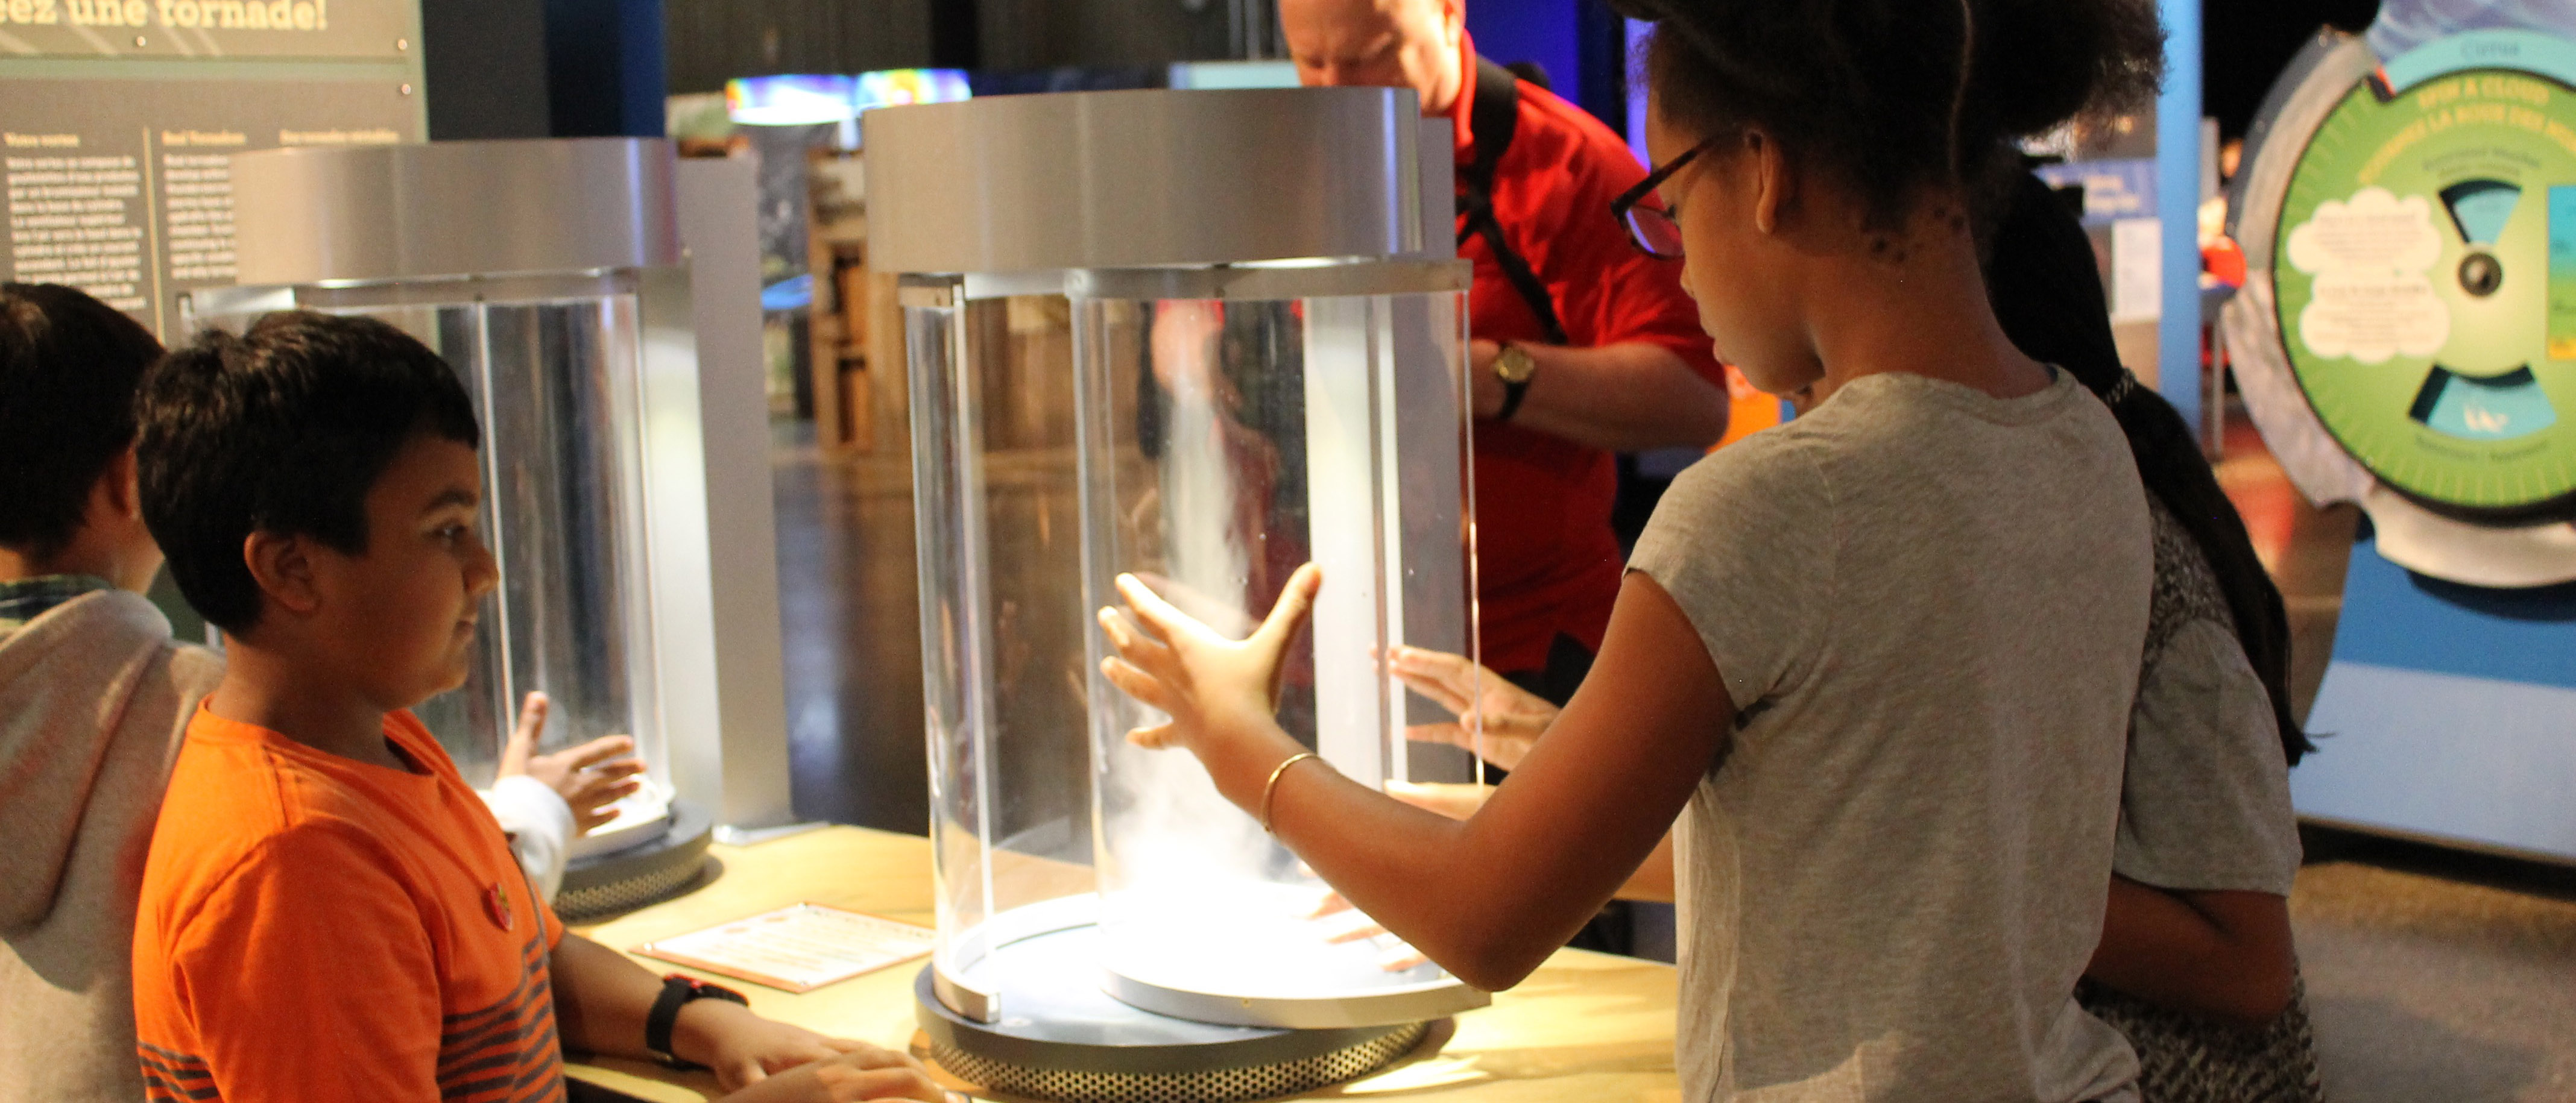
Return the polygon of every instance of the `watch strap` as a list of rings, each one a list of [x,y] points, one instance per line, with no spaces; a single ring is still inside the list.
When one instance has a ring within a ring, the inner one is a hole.
[[[1495,421],[1510,421],[1523,401],[1530,384],[1528,379],[1516,382],[1504,381],[1504,399],[1495,416]]]
[[[672,1037],[680,1009],[696,999],[713,998],[747,1006],[749,1000],[740,993],[721,986],[674,974],[663,979],[663,986],[647,1016],[645,1027],[645,1048],[669,1068],[688,1070],[702,1067],[679,1057],[672,1049]]]
[[[1509,421],[1518,410],[1536,373],[1537,365],[1526,349],[1515,342],[1503,341],[1494,363],[1494,374],[1504,387],[1504,399],[1493,418],[1496,422]],[[1506,370],[1506,366],[1516,358],[1520,366],[1517,371]]]

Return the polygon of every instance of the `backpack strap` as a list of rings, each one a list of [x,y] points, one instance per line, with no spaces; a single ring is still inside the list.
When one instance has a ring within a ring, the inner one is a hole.
[[[1491,207],[1497,166],[1513,140],[1516,127],[1519,81],[1511,72],[1481,56],[1477,58],[1477,83],[1468,118],[1475,159],[1461,170],[1458,212],[1465,220],[1458,233],[1458,243],[1463,246],[1470,237],[1482,235],[1506,277],[1540,322],[1545,340],[1551,344],[1566,345],[1568,338],[1547,288],[1523,257],[1511,246]]]

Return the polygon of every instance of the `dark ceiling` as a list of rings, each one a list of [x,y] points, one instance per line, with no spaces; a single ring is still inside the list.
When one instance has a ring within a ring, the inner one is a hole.
[[[2204,112],[2218,120],[2224,137],[2241,137],[2269,86],[2312,33],[2329,24],[2348,31],[2360,31],[2374,18],[2379,7],[2377,0],[2207,0],[2203,15]]]

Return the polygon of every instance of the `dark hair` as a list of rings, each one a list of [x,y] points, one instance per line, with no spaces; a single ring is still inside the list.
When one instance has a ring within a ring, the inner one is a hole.
[[[310,536],[347,554],[364,554],[367,542],[366,495],[398,452],[421,433],[478,447],[479,430],[470,400],[453,370],[430,349],[396,327],[372,318],[285,311],[260,318],[243,336],[210,329],[166,357],[144,380],[138,404],[138,450],[144,519],[165,552],[171,575],[190,604],[212,624],[239,634],[259,619],[262,594],[244,559],[244,541],[254,532]]]
[[[1995,231],[1992,254],[1986,269],[1989,296],[2002,329],[2027,356],[2062,367],[2106,401],[2128,439],[2141,480],[2191,536],[2209,564],[2231,614],[2241,647],[2267,691],[2287,761],[2294,766],[2312,747],[2292,710],[2289,688],[2290,633],[2282,597],[2257,556],[2240,515],[2223,492],[2190,427],[2163,397],[2131,380],[2119,360],[2091,242],[2071,211],[2046,184],[2025,170]]]
[[[1759,125],[1797,156],[1823,166],[1860,191],[1874,226],[1898,223],[1915,188],[1952,184],[1969,190],[1982,238],[1991,233],[1988,291],[2001,327],[2024,353],[2066,369],[2107,402],[2127,437],[2142,481],[2193,536],[2225,596],[2241,645],[2268,692],[2286,758],[2293,764],[2313,748],[2297,722],[2288,693],[2289,633],[2284,603],[2188,426],[2162,396],[2124,380],[2089,239],[2052,192],[2027,171],[2011,142],[2078,118],[2114,112],[2152,93],[2162,76],[2162,35],[2152,0],[1612,0],[1625,14],[1658,22],[1644,63],[1664,117],[1710,140]]]
[[[1919,187],[1958,184],[1981,192],[2008,170],[2012,140],[2045,132],[2079,116],[2114,111],[2154,92],[2162,73],[2162,33],[2153,0],[1613,0],[1630,15],[1658,21],[1645,57],[1646,75],[1664,117],[1706,139],[1721,139],[1755,126],[1777,139],[1792,156],[1832,173],[1858,191],[1873,227],[1895,227]]]
[[[134,395],[144,372],[164,350],[151,333],[129,316],[76,289],[57,285],[0,283],[0,545],[41,560],[69,546],[81,526],[91,490],[113,460],[135,440]]]

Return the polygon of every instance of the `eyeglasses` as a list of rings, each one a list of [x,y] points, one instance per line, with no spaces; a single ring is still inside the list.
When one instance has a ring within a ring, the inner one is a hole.
[[[1667,260],[1678,260],[1683,258],[1683,240],[1681,230],[1671,213],[1660,205],[1648,206],[1643,204],[1657,188],[1709,147],[1708,142],[1694,147],[1654,170],[1636,185],[1612,201],[1612,216],[1624,224],[1635,247],[1650,256]]]

